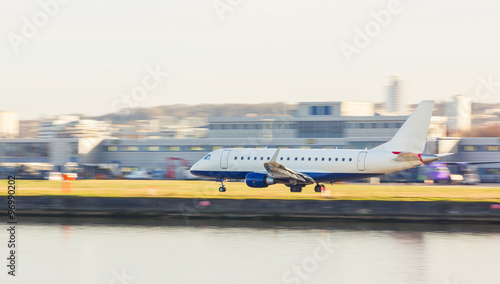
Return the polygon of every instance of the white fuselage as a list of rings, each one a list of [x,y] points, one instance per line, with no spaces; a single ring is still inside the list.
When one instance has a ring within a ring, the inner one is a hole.
[[[420,160],[403,162],[393,160],[398,154],[389,151],[369,150],[318,149],[280,149],[276,162],[286,167],[308,175],[318,182],[331,182],[369,177],[420,166],[424,164]],[[252,172],[267,173],[263,163],[270,161],[277,149],[252,149],[232,148],[215,150],[191,167],[191,173],[204,177],[220,179],[244,179],[247,174]]]

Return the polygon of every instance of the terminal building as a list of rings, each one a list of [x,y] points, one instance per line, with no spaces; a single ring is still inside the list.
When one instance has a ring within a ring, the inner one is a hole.
[[[300,104],[293,115],[269,117],[221,117],[208,119],[208,138],[246,138],[250,137],[263,138],[342,138],[346,139],[369,138],[389,138],[393,136],[409,116],[404,115],[388,116],[383,116],[375,114],[375,107],[374,103],[358,102],[305,102]],[[429,136],[441,137],[446,135],[446,117],[433,117],[431,124]]]

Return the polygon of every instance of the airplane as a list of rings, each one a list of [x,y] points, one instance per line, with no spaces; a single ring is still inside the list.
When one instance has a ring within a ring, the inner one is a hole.
[[[220,183],[219,192],[226,192],[225,181],[229,179],[245,180],[247,186],[254,188],[264,188],[274,184],[283,184],[289,187],[291,192],[301,192],[306,185],[316,184],[314,188],[315,192],[320,192],[326,188],[323,183],[327,183],[372,177],[429,164],[440,159],[441,156],[449,155],[452,153],[434,155],[423,153],[431,117],[433,111],[434,101],[428,100],[421,102],[397,132],[392,139],[370,150],[326,149],[282,149],[228,148],[212,151],[192,166],[190,172],[194,175],[206,178],[216,179]]]

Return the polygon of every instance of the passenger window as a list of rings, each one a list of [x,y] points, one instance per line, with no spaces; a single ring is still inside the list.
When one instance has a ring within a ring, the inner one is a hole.
[[[250,160],[250,157],[248,157],[247,160]]]
[[[261,157],[261,160],[263,160],[263,157]]]
[[[311,161],[311,158],[309,156],[308,161]]]
[[[242,160],[245,158],[242,156],[241,159]]]
[[[304,157],[302,157],[301,160],[304,161]]]
[[[237,160],[237,157],[234,157],[234,160]]]
[[[267,160],[270,160],[270,157],[267,157]]]
[[[297,159],[299,158],[295,157],[295,161],[299,160]]]
[[[328,161],[331,161],[331,158],[328,158]]]
[[[282,162],[283,158],[283,157],[281,157],[280,159]]]
[[[320,159],[323,161],[326,159],[324,158]]]
[[[345,161],[345,158],[342,158],[342,161]]]
[[[257,160],[257,157],[254,157],[254,160]]]
[[[287,157],[287,161],[291,160],[290,159],[290,157]]]
[[[349,161],[352,161],[352,158],[349,158]]]
[[[335,161],[338,161],[338,158],[335,158]]]
[[[316,156],[315,161],[318,161],[318,158]]]

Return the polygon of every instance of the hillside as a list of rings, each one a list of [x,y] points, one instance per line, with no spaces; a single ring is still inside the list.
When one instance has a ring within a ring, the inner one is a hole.
[[[276,103],[248,104],[211,104],[189,105],[178,104],[176,105],[169,105],[147,108],[142,108],[130,109],[130,113],[114,113],[93,117],[87,117],[92,119],[110,121],[114,123],[119,123],[136,120],[146,120],[153,117],[162,116],[187,117],[199,117],[203,118],[214,117],[240,117],[249,115],[262,116],[277,116],[290,115],[297,106],[286,103]]]

